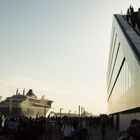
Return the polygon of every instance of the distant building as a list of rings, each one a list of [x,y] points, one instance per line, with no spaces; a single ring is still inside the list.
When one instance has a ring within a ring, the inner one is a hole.
[[[131,120],[135,118],[140,119],[140,9],[136,12],[134,12],[134,10],[132,6],[130,6],[127,11],[127,15],[123,15],[115,14],[113,17],[112,31],[111,38],[110,50],[108,66],[107,75],[107,87],[108,107],[108,111],[109,115],[113,116],[114,120],[114,126],[120,130],[124,130],[129,124]]]
[[[44,99],[44,97],[40,99],[38,99],[36,95],[33,92],[31,88],[25,95],[25,90],[23,90],[23,94],[20,94],[17,89],[16,93],[17,94],[10,97],[8,97],[4,100],[0,102],[0,112],[2,115],[9,116],[21,116],[23,115],[29,117],[44,116],[48,115],[47,116],[51,113],[51,105],[53,102],[53,101],[46,99]]]

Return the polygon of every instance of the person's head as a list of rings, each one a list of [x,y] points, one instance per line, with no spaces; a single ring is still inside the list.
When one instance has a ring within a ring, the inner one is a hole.
[[[136,126],[131,126],[127,128],[126,132],[131,136],[135,138],[140,137],[140,128]]]
[[[140,127],[140,120],[136,119],[132,119],[134,120],[131,120],[130,125],[132,126],[136,126]]]

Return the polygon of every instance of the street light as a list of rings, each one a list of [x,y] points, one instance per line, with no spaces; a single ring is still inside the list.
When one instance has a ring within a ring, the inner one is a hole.
[[[69,110],[69,116],[70,118],[70,114],[71,110]]]
[[[80,114],[81,108],[80,104],[78,108],[80,108],[78,110],[79,114],[79,118],[80,116],[81,112]]]
[[[83,107],[81,105],[81,117],[83,117]]]
[[[2,99],[2,96],[0,96],[0,103]]]
[[[9,101],[9,116],[11,116],[12,108],[12,98],[10,98]]]
[[[77,111],[74,112],[76,118],[77,115]]]
[[[64,108],[60,108],[60,119],[61,117],[61,112],[63,109]]]

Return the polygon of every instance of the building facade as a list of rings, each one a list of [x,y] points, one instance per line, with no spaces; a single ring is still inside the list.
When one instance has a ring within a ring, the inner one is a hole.
[[[108,114],[114,117],[114,125],[117,129],[122,130],[129,126],[131,120],[135,118],[140,119],[140,11],[134,12],[133,7],[130,7],[128,10],[126,15],[117,15],[117,14],[113,16],[112,31],[111,36],[110,49],[108,65],[107,76],[107,90],[108,110]]]

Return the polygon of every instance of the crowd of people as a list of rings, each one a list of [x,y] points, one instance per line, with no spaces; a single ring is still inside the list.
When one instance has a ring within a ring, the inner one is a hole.
[[[42,117],[30,118],[23,116],[18,116],[8,117],[0,116],[0,135],[4,135],[8,140],[54,140],[89,140],[89,131],[90,127],[100,127],[101,129],[102,140],[105,136],[105,131],[106,127],[112,127],[110,118],[106,116],[107,117],[67,117],[65,116],[60,118],[60,117],[51,117],[46,118],[42,116]]]
[[[41,140],[42,137],[45,130],[45,119],[46,118],[42,117],[37,118],[39,117],[34,118],[34,119],[30,117],[30,118],[24,116],[20,117],[15,117],[17,116],[11,117],[6,117],[2,116],[0,120],[1,128],[0,127],[1,131],[1,135],[3,135],[10,140],[26,140],[24,139],[29,140],[27,139],[32,140]]]

